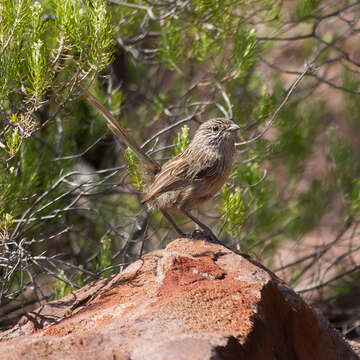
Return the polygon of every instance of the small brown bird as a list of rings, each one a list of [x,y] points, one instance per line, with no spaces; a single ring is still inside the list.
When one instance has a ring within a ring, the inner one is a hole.
[[[185,235],[170,217],[167,211],[181,212],[197,224],[204,230],[206,236],[209,236],[212,241],[219,242],[211,230],[191,214],[190,211],[197,208],[207,201],[214,197],[226,181],[231,171],[235,149],[235,133],[240,127],[227,119],[212,119],[202,124],[196,132],[188,148],[181,153],[167,161],[161,166],[148,156],[119,124],[109,111],[100,104],[89,92],[85,91],[84,95],[88,101],[96,107],[108,121],[108,127],[131,148],[142,162],[144,175],[148,188],[141,203],[148,205],[151,210],[160,210],[181,236]]]

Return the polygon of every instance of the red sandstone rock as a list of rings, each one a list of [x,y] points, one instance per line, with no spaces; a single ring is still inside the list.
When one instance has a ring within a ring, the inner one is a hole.
[[[0,335],[0,359],[115,359],[150,360],[263,359],[331,360],[336,359],[350,360],[359,358],[326,320],[303,302],[301,298],[264,267],[224,248],[201,240],[179,239],[168,245],[166,249],[152,252],[135,262],[119,275],[90,284],[60,300],[53,301],[25,317],[14,328]]]

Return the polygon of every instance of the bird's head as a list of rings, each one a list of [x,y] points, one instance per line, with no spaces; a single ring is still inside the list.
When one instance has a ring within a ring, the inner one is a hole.
[[[205,122],[198,128],[196,132],[192,141],[192,144],[207,145],[218,147],[227,147],[227,145],[233,146],[235,141],[235,132],[241,128],[233,122],[229,120],[223,119],[213,119]]]

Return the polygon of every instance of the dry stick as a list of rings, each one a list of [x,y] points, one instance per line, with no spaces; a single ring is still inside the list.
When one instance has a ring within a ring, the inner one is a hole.
[[[148,16],[153,20],[160,21],[158,20],[163,20],[174,14],[178,8],[183,9],[181,8],[185,8],[190,1],[177,2],[175,6],[174,6],[167,12],[163,15],[157,17],[154,13],[152,7],[130,3],[125,2],[117,0],[109,0],[111,3],[124,7],[132,8],[138,10],[142,10],[146,11]]]
[[[287,102],[290,96],[304,76],[310,72],[313,67],[313,63],[308,63],[310,64],[306,64],[304,69],[300,74],[295,80],[288,91],[284,99],[277,109],[275,111],[273,115],[268,121],[266,124],[264,129],[259,134],[252,138],[243,142],[237,143],[236,142],[236,146],[242,145],[246,145],[257,140],[263,136],[269,129],[279,113],[285,105]]]
[[[290,267],[295,266],[303,262],[312,258],[316,258],[317,259],[322,256],[333,246],[339,241],[352,224],[353,223],[351,219],[349,219],[344,226],[338,233],[335,237],[333,241],[325,245],[323,248],[303,257],[281,267],[274,270],[274,272],[285,270],[285,269]],[[312,263],[313,264],[315,260],[313,260]]]
[[[351,269],[341,273],[326,281],[322,282],[317,282],[298,289],[295,289],[296,292],[301,293],[302,293],[318,289],[330,284],[331,283],[355,272],[359,270],[360,270],[360,265],[357,265]]]
[[[314,73],[310,73],[309,75],[317,80],[322,83],[324,83],[333,88],[337,90],[343,91],[352,94],[358,95],[360,94],[360,90],[353,90],[340,85],[337,85],[334,83]],[[276,65],[266,61],[267,60],[262,59],[262,61],[270,67],[280,71],[280,72],[288,74],[300,74],[298,73],[299,72],[282,69]]]
[[[145,147],[148,144],[159,136],[176,127],[184,123],[189,121],[194,118],[196,113],[197,113],[198,107],[196,107],[196,109],[193,113],[163,129],[159,131],[152,136],[141,145],[141,148]]]

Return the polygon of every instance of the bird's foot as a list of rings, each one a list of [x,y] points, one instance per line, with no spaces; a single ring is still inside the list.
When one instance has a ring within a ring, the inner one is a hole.
[[[221,243],[213,233],[205,230],[203,231],[197,229],[192,232],[191,237],[192,238],[196,239],[207,238],[210,242],[218,244],[222,244]]]
[[[193,231],[190,236],[191,238],[198,239],[204,238],[206,236],[204,232],[205,231],[202,231],[198,229],[197,229]]]

